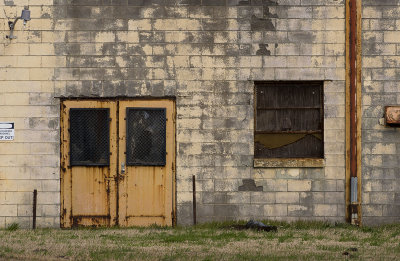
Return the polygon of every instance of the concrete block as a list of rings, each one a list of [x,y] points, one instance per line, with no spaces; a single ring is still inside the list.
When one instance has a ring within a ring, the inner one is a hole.
[[[312,209],[313,208],[309,205],[288,205],[288,216],[295,216],[302,217],[311,216],[313,212]]]
[[[30,205],[18,205],[17,210],[17,216],[20,217],[32,217],[32,213],[33,209],[32,204],[28,204]],[[37,216],[41,216],[41,209],[39,206],[37,209]]]
[[[297,168],[288,168],[284,169],[277,169],[276,172],[276,176],[277,178],[286,179],[298,179],[300,175],[300,170]]]
[[[345,193],[343,192],[325,192],[325,203],[328,204],[344,204],[345,202]]]
[[[248,204],[253,203],[253,198],[252,196],[254,192],[246,192],[240,191],[242,192],[228,192],[226,195],[226,202],[229,204]]]
[[[214,207],[214,213],[216,217],[234,217],[238,216],[239,210],[239,206],[237,205],[221,205],[215,204]]]
[[[60,215],[60,205],[41,205],[41,216],[46,217],[59,217]]]
[[[193,218],[192,214],[193,214],[192,210],[192,205],[190,204],[178,204],[177,207],[177,223],[181,225],[192,225],[193,223]]]
[[[274,179],[275,177],[275,169],[271,169],[267,168],[268,169],[263,168],[260,168],[256,169],[252,169],[252,176],[255,180],[262,179]]]
[[[272,192],[250,192],[250,199],[252,204],[268,204],[275,203],[276,199],[276,194]]]
[[[288,216],[288,206],[285,204],[266,204],[268,205],[264,205],[264,215],[267,217],[284,217]]]
[[[33,194],[33,189],[32,192],[16,192],[18,191],[3,192],[4,199],[3,204],[26,204],[30,204],[28,203],[32,202]]]
[[[288,180],[288,191],[298,191],[302,192],[307,191],[311,191],[311,181],[309,180]]]
[[[276,203],[298,203],[299,201],[299,193],[297,192],[276,192]]]
[[[56,204],[54,205],[60,204],[60,193],[58,192],[38,192],[38,199],[37,199],[38,204]]]
[[[37,220],[37,227],[40,228],[59,228],[60,226],[60,218],[58,217],[38,217]]]
[[[363,216],[367,217],[371,216],[375,217],[380,216],[382,216],[383,212],[383,210],[382,205],[373,205],[367,204],[369,205],[363,205],[362,209],[363,213]]]
[[[336,180],[316,180],[312,181],[312,191],[336,191],[337,187],[335,186],[337,185]]]
[[[17,205],[0,205],[0,214],[1,212],[3,217],[12,216],[17,216],[18,213],[17,208],[18,210]]]
[[[313,215],[316,216],[327,216],[325,217],[333,216],[337,216],[337,205],[329,204],[315,204],[314,207]]]
[[[15,223],[19,225],[19,227],[25,229],[30,228],[32,227],[31,222],[32,218],[30,217],[5,217],[5,227],[7,227]]]
[[[325,200],[324,199],[324,193],[322,192],[301,192],[300,195],[300,204],[305,205],[311,206],[315,204],[323,204]]]
[[[328,179],[337,179],[341,180],[345,178],[345,168],[343,167],[326,167],[325,170],[325,178]]]
[[[214,209],[213,205],[207,205],[199,204],[197,207],[197,216],[198,220],[202,220],[204,218],[209,217],[207,218],[212,218],[214,215]]]
[[[385,204],[387,205],[383,205],[383,216],[392,217],[399,217],[400,215],[400,205],[396,204]]]
[[[362,190],[365,192],[378,191],[382,191],[382,184],[383,184],[382,180],[364,180],[362,183]]]
[[[261,180],[257,180],[257,184],[263,186],[263,191],[287,191],[287,180],[281,179],[265,179]]]
[[[394,198],[395,194],[392,192],[371,192],[369,193],[370,203],[373,204],[386,204],[394,202]]]
[[[365,6],[362,11],[362,17],[367,18],[382,18],[382,10],[379,9],[375,7],[369,6]]]

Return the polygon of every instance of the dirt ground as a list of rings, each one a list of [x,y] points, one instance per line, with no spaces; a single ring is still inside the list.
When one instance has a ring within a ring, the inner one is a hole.
[[[55,229],[46,229],[28,230],[20,229],[15,225],[0,231],[0,260],[342,260],[346,259],[359,260],[400,260],[400,225],[394,225],[370,228],[366,227],[360,228],[347,225],[335,225],[320,223],[302,223],[298,222],[293,224],[281,223],[275,223],[278,232],[269,232],[245,229],[241,230],[237,229],[233,223],[200,225],[193,227],[187,227],[165,228],[161,227],[139,228],[121,228],[71,229],[67,230]]]

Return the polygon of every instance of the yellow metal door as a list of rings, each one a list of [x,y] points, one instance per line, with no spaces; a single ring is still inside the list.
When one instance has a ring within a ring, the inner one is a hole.
[[[116,181],[117,171],[117,122],[116,124],[117,107],[115,102],[105,101],[64,101],[61,105],[61,227],[82,226],[107,226],[116,225],[117,219],[116,211],[117,201]]]
[[[174,102],[170,100],[138,100],[134,101],[119,101],[119,108],[119,216],[119,226],[147,226],[153,224],[168,226],[173,225],[174,215],[174,177],[175,143],[174,120]]]
[[[61,227],[84,226],[110,226],[114,225],[129,226],[144,226],[153,224],[173,226],[175,203],[175,172],[174,168],[175,150],[174,102],[170,100],[104,101],[82,100],[62,101],[61,112]]]

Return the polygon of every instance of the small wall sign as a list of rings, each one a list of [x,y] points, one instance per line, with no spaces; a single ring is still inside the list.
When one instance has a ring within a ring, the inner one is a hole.
[[[0,122],[0,141],[9,141],[14,140],[15,135],[14,128],[14,123],[10,122]]]

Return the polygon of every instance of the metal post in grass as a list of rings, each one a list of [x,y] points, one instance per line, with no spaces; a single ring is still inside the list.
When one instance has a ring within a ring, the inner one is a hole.
[[[193,224],[195,225],[197,224],[196,215],[196,188],[195,179],[195,175],[192,176],[193,193]]]
[[[33,219],[32,228],[35,229],[36,229],[36,218],[37,202],[37,191],[36,188],[33,192]]]

